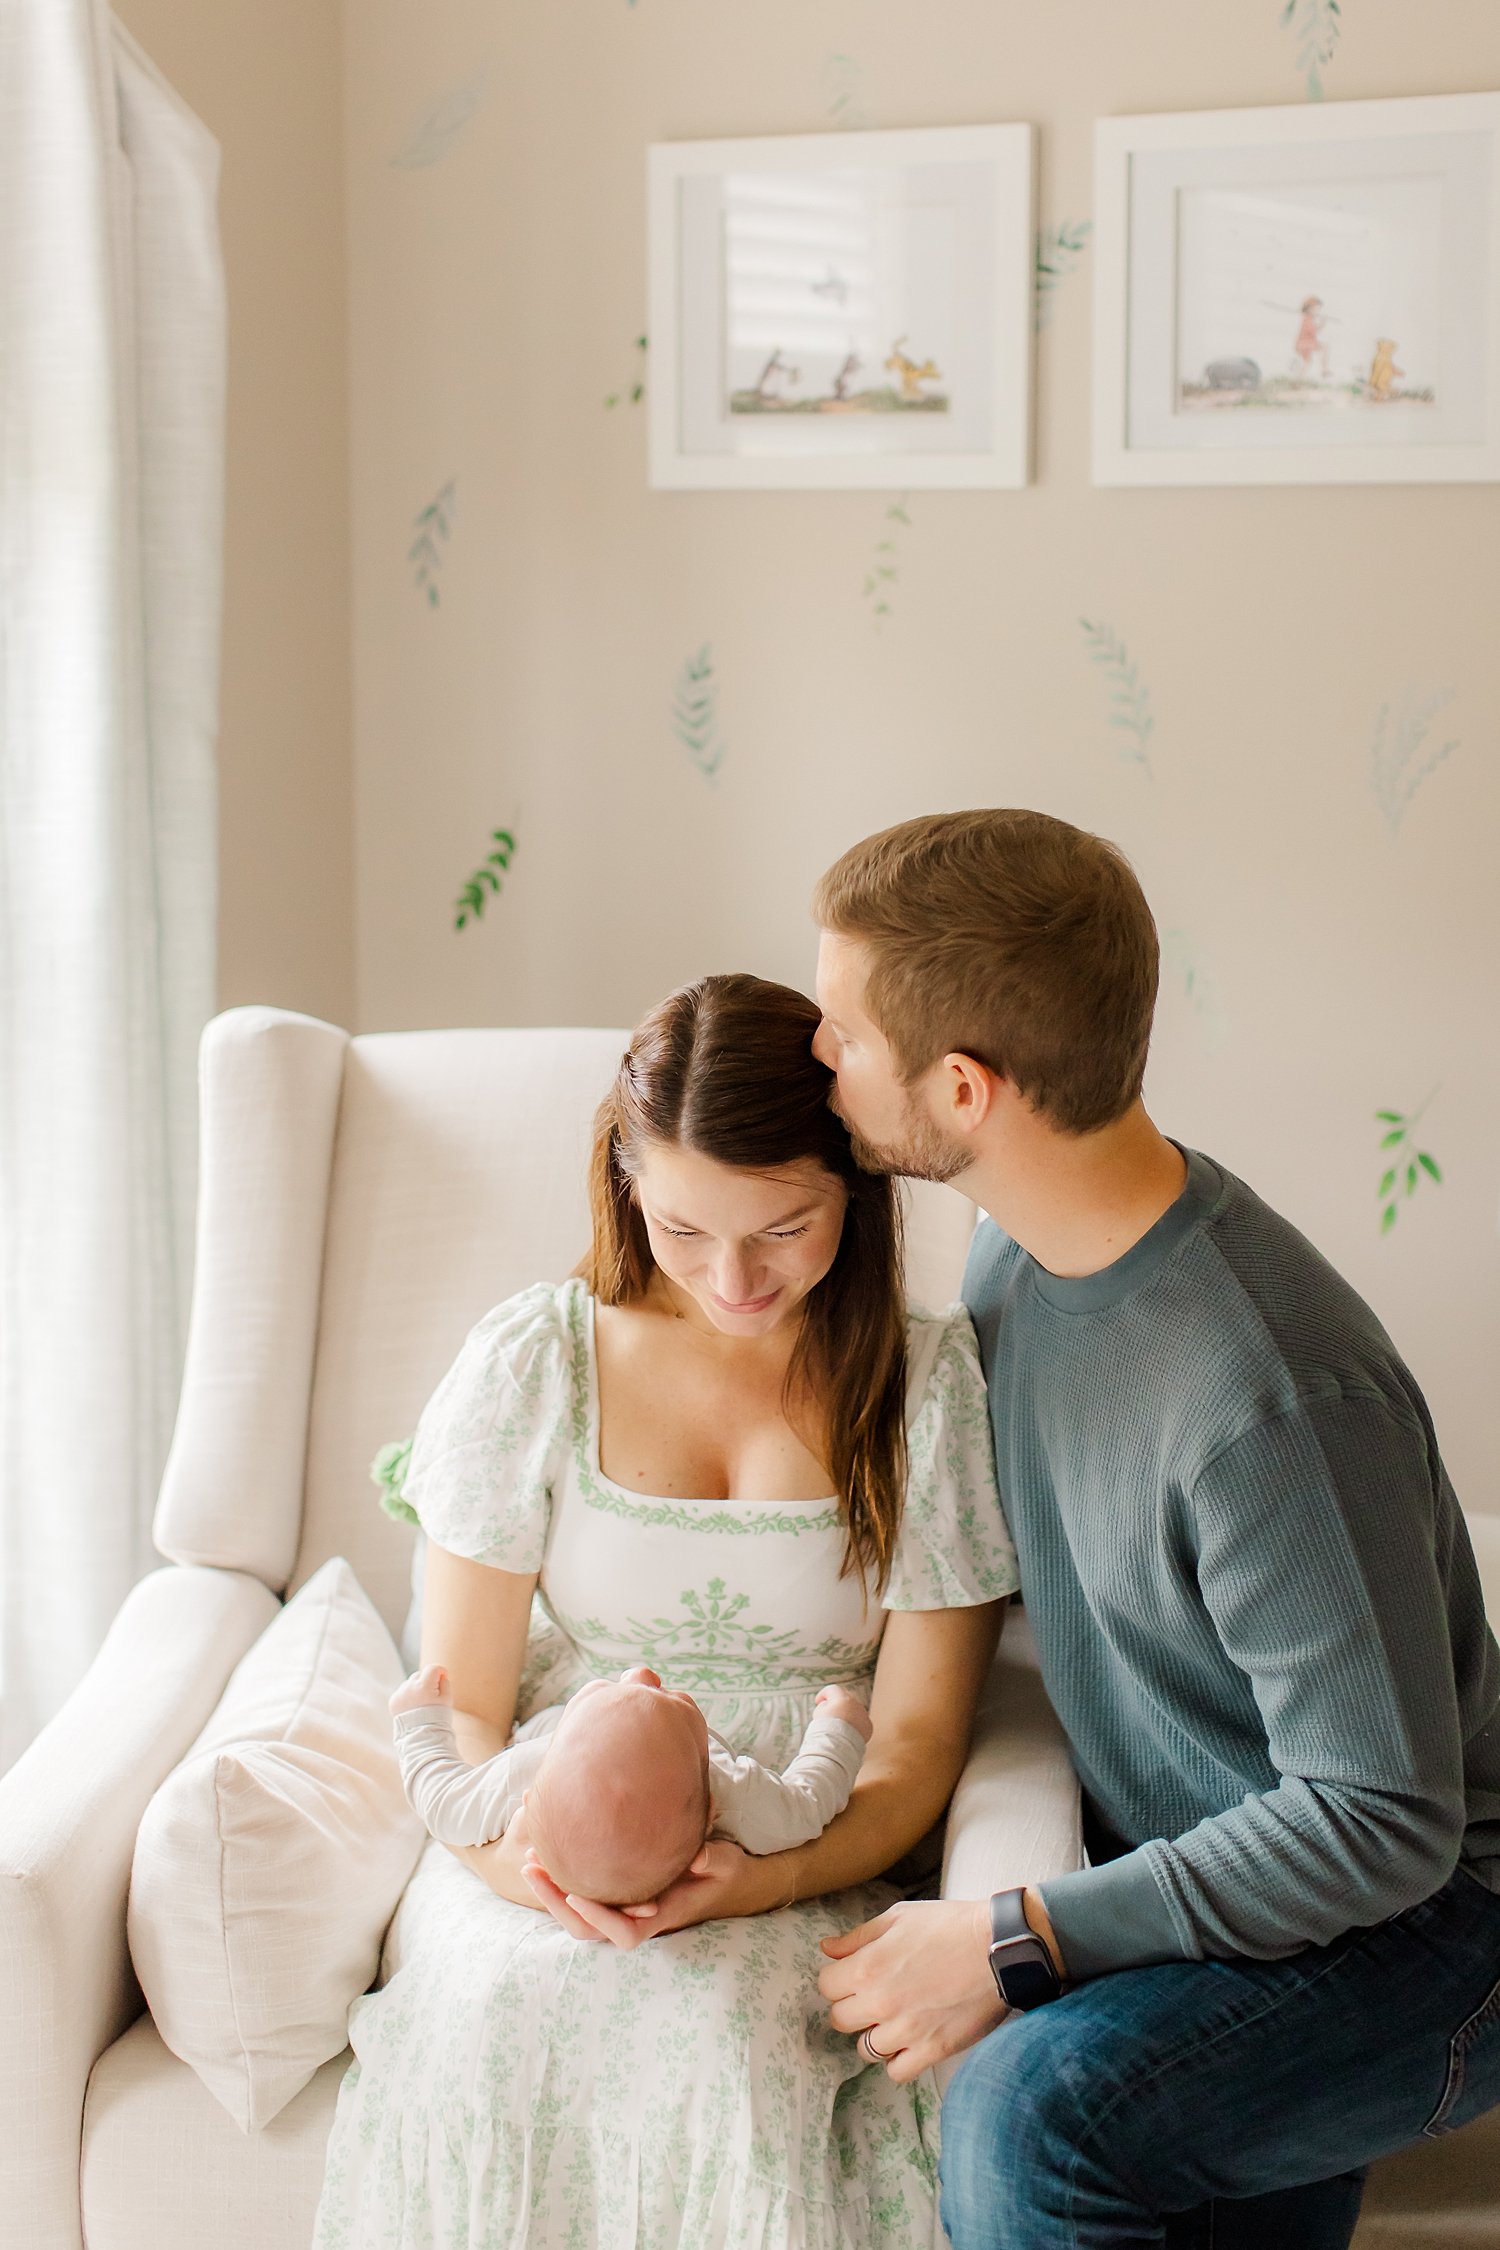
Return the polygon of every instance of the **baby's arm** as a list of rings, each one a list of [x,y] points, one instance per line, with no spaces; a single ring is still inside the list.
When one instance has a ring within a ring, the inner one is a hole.
[[[524,1791],[533,1781],[545,1749],[544,1743],[530,1738],[515,1743],[478,1766],[468,1764],[459,1753],[446,1693],[435,1700],[416,1700],[433,1695],[426,1673],[419,1673],[392,1697],[395,1741],[405,1794],[431,1835],[448,1845],[481,1845],[501,1836],[520,1807]],[[526,1733],[541,1732],[535,1721]]]
[[[439,1706],[400,1712],[393,1721],[404,1791],[432,1836],[450,1845],[481,1845],[502,1835],[519,1808],[523,1793],[535,1776],[540,1757],[539,1747],[523,1744],[508,1748],[479,1766],[470,1766],[460,1757],[450,1715]]]
[[[863,1760],[872,1727],[864,1706],[844,1689],[825,1688],[797,1755],[780,1775],[751,1758],[732,1758],[710,1745],[716,1832],[738,1842],[751,1854],[766,1855],[812,1841],[847,1804]]]

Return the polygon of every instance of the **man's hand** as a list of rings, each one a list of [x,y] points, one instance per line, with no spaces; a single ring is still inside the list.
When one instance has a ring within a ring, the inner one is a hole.
[[[990,1933],[987,1901],[939,1901],[900,1902],[868,1923],[821,1943],[829,1961],[818,1980],[836,2030],[870,2034],[870,2046],[894,2082],[909,2082],[940,2061],[975,2044],[1003,2021],[1007,2012],[999,1998],[988,1963]]]

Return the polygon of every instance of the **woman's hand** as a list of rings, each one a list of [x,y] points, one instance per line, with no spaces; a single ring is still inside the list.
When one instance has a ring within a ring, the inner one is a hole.
[[[524,1806],[514,1817],[504,1834],[491,1842],[480,1846],[449,1846],[456,1856],[472,1869],[493,1892],[511,1902],[534,1908],[542,1904],[525,1879],[525,1863],[530,1849]]]
[[[583,1942],[611,1942],[622,1950],[629,1950],[653,1932],[649,1917],[655,1913],[655,1902],[628,1910],[616,1909],[563,1892],[548,1875],[533,1851],[527,1856],[522,1873],[532,1892],[532,1902],[551,1914],[569,1935]]]
[[[652,1938],[712,1919],[757,1913],[779,1902],[765,1876],[766,1861],[758,1861],[730,1841],[715,1839],[705,1844],[687,1870],[659,1899],[622,1910],[560,1891],[532,1852],[523,1870],[537,1900],[577,1939],[608,1942],[628,1951]]]
[[[706,1843],[687,1871],[656,1902],[656,1915],[646,1926],[648,1935],[659,1935],[714,1919],[744,1916],[761,1912],[786,1898],[785,1884],[778,1895],[774,1882],[767,1883],[767,1862],[746,1853],[741,1846],[724,1839],[713,1839]]]

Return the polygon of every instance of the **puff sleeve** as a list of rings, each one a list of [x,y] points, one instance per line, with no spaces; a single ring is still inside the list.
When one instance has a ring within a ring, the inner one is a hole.
[[[568,1440],[571,1411],[571,1341],[562,1291],[547,1283],[525,1290],[494,1308],[474,1327],[423,1411],[401,1477],[401,1496],[428,1537],[443,1549],[519,1574],[540,1571],[547,1541],[552,1486]]]
[[[930,1610],[981,1605],[1017,1590],[1019,1583],[1016,1555],[999,1499],[988,1397],[968,1309],[960,1305],[939,1316],[913,1313],[908,1332],[908,1486],[892,1569],[882,1602],[888,1610]]]

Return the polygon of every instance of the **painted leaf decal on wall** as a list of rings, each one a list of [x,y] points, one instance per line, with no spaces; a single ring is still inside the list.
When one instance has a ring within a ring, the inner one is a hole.
[[[491,832],[492,848],[484,861],[463,885],[455,904],[455,931],[462,931],[470,921],[481,918],[488,898],[500,892],[502,877],[509,869],[516,847],[514,831],[502,828]]]
[[[487,76],[481,72],[446,91],[420,116],[390,160],[394,168],[423,169],[438,165],[449,155],[458,138],[481,107],[487,91]]]
[[[1079,618],[1090,660],[1100,669],[1106,681],[1109,703],[1109,725],[1123,737],[1118,752],[1125,761],[1140,765],[1149,777],[1153,773],[1148,749],[1155,726],[1148,693],[1125,646],[1109,625]]]
[[[842,128],[858,129],[869,122],[859,94],[863,74],[861,65],[846,52],[834,52],[826,57],[819,71],[819,87],[826,114],[832,123]]]
[[[1460,746],[1458,736],[1433,744],[1429,740],[1437,714],[1453,700],[1452,688],[1434,691],[1411,687],[1393,702],[1383,704],[1377,718],[1370,754],[1370,784],[1392,835],[1397,834],[1415,794],[1432,773]]]
[[[899,580],[901,544],[912,523],[909,494],[905,493],[887,506],[882,516],[882,535],[877,541],[864,578],[862,593],[875,629],[881,631],[890,616]]]
[[[1381,1205],[1380,1230],[1385,1235],[1395,1226],[1401,1202],[1414,1195],[1424,1176],[1441,1185],[1444,1173],[1431,1153],[1417,1145],[1415,1134],[1418,1123],[1436,1092],[1435,1087],[1413,1113],[1381,1108],[1374,1113],[1375,1121],[1383,1128],[1378,1142],[1383,1167],[1377,1185],[1377,1197]]]
[[[439,578],[455,512],[456,482],[450,479],[432,501],[419,511],[414,520],[415,536],[408,549],[408,557],[413,567],[415,583],[432,607],[440,606]]]
[[[710,644],[705,644],[683,663],[674,691],[671,713],[672,729],[699,772],[710,780],[716,779],[726,748],[719,731],[716,684]]]
[[[605,396],[604,403],[606,408],[611,409],[624,402],[634,405],[641,403],[645,395],[645,373],[648,338],[643,334],[635,338],[634,347],[637,357],[636,372],[631,382]]]
[[[1162,970],[1174,976],[1198,1021],[1206,1045],[1214,1052],[1222,1048],[1228,1036],[1228,1024],[1211,965],[1202,947],[1182,928],[1168,928],[1161,933]]]
[[[1087,248],[1093,225],[1087,220],[1064,220],[1054,227],[1039,232],[1036,240],[1035,261],[1034,326],[1039,333],[1047,325],[1055,292],[1074,270]]]
[[[1293,33],[1296,67],[1303,76],[1307,99],[1322,100],[1325,91],[1322,75],[1333,57],[1342,28],[1340,0],[1285,0],[1280,19],[1282,26]]]

